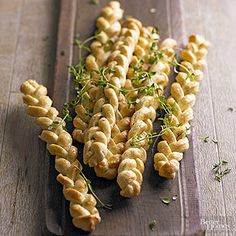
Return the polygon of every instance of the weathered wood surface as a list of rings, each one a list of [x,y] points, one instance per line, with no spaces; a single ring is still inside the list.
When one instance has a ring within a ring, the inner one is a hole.
[[[59,1],[47,0],[10,1],[0,0],[0,70],[1,74],[0,87],[0,136],[1,158],[0,170],[1,176],[1,190],[0,194],[1,204],[0,213],[1,217],[0,230],[0,235],[42,235],[41,227],[44,220],[44,213],[42,200],[44,189],[43,182],[45,175],[44,165],[46,161],[44,144],[36,139],[39,132],[30,119],[26,117],[18,90],[19,84],[26,79],[33,78],[49,86],[49,91],[52,95],[53,75],[53,65],[55,61],[55,50],[59,5]],[[191,0],[182,2],[183,17],[185,36],[191,33],[202,33],[212,44],[208,58],[208,68],[205,72],[205,79],[201,86],[201,91],[194,109],[195,115],[193,134],[193,148],[197,171],[197,178],[199,183],[201,216],[204,222],[211,220],[213,225],[218,219],[220,224],[229,224],[230,231],[207,230],[207,235],[235,235],[236,188],[235,177],[236,164],[234,160],[235,150],[235,143],[236,95],[236,87],[234,81],[234,67],[236,51],[235,43],[236,37],[235,27],[236,19],[235,13],[236,7],[236,2],[228,0],[224,1],[216,1]],[[214,180],[210,171],[212,165],[220,159],[229,160],[232,171],[220,184]],[[142,11],[148,11],[152,7],[157,8],[157,14],[161,14],[164,20],[167,16],[160,7],[162,1],[157,1],[154,5],[150,7],[142,2]],[[205,144],[200,138],[207,135],[218,139],[218,145],[211,142]],[[173,31],[165,25],[163,20],[161,30],[164,36],[171,35]],[[93,28],[92,24],[87,28],[83,29],[86,34],[91,34]],[[136,224],[149,224],[149,216]],[[108,216],[106,226],[110,228],[109,222],[112,214],[105,212]],[[171,227],[172,219],[166,219],[166,227]],[[100,5],[96,6],[89,5],[93,9],[100,8]],[[228,111],[228,107],[234,107],[234,112]],[[167,4],[171,5],[175,1],[169,0]],[[158,220],[160,212],[155,212]],[[155,15],[150,15],[151,21]],[[137,13],[141,18],[142,12]],[[115,227],[119,227],[119,220]],[[145,24],[154,22],[145,21]],[[173,214],[173,218],[178,216]]]
[[[102,223],[97,228],[93,235],[102,235],[106,234],[108,228],[113,229],[113,235],[134,235],[138,234],[143,235],[151,234],[170,235],[189,235],[195,233],[200,234],[200,221],[197,191],[195,179],[195,167],[191,148],[185,155],[185,159],[182,164],[182,168],[178,176],[175,181],[163,181],[163,179],[159,178],[153,169],[152,155],[150,150],[145,172],[142,192],[140,196],[131,200],[124,199],[119,196],[119,189],[115,181],[112,183],[97,178],[91,170],[84,171],[93,183],[94,189],[100,197],[113,204],[113,209],[110,213],[101,209]],[[77,57],[77,51],[75,47],[72,53],[72,43],[76,33],[80,33],[82,39],[88,38],[94,30],[94,24],[95,20],[100,13],[100,7],[106,5],[108,1],[104,1],[97,7],[89,5],[85,2],[71,1],[69,5],[67,1],[62,1],[61,6],[61,13],[59,21],[59,26],[56,71],[53,98],[59,108],[63,106],[62,105],[68,97],[68,92],[72,86],[71,80],[65,72],[66,65],[71,64],[73,59],[76,63]],[[180,1],[169,2],[165,1],[156,2],[152,0],[146,2],[146,12],[140,4],[135,1],[121,1],[122,6],[125,10],[125,15],[131,15],[139,18],[144,24],[156,25],[160,28],[162,39],[168,37],[174,37],[182,46],[183,42],[183,29],[181,15],[182,15]],[[65,235],[75,235],[82,232],[78,231],[71,223],[67,208],[62,208],[66,211],[58,211],[58,215],[62,214],[61,221],[47,216],[50,222],[54,221],[54,227],[52,224],[49,230],[60,235],[61,228]],[[160,197],[178,195],[178,198],[171,207],[165,205],[160,201]],[[157,218],[157,229],[153,232],[148,228],[149,223]],[[155,9],[162,9],[154,15],[148,11],[155,5]],[[171,224],[166,228],[167,219],[172,219]],[[50,209],[54,206],[48,203],[47,207]],[[51,192],[51,184],[49,183],[48,191]],[[47,179],[56,177],[51,175]],[[63,50],[66,54],[60,55]],[[73,91],[69,96],[74,96]],[[88,15],[93,15],[93,17],[88,17]],[[49,197],[48,202],[52,202]],[[158,215],[162,215],[161,219]],[[52,199],[55,196],[51,195]],[[64,205],[64,200],[61,204]],[[175,215],[179,217],[172,217]]]

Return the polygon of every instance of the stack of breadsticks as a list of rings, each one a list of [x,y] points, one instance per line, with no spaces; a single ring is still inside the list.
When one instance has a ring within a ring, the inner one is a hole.
[[[24,102],[27,106],[27,114],[36,118],[36,123],[43,129],[40,138],[47,143],[47,148],[51,155],[55,155],[55,167],[59,174],[56,179],[63,185],[63,192],[65,197],[70,203],[70,212],[75,226],[86,231],[93,231],[96,225],[101,220],[96,205],[96,201],[93,194],[89,194],[88,181],[82,171],[82,167],[77,157],[77,148],[72,145],[72,138],[79,142],[84,143],[83,162],[93,168],[97,176],[109,179],[117,178],[117,182],[121,189],[120,195],[131,198],[140,194],[143,178],[144,166],[147,159],[147,152],[153,132],[153,123],[156,119],[156,110],[162,106],[164,90],[168,85],[171,66],[178,68],[176,80],[171,86],[171,95],[166,101],[165,120],[169,125],[162,128],[160,136],[162,140],[158,144],[158,152],[154,157],[154,168],[162,176],[170,179],[174,178],[179,167],[179,162],[183,157],[183,152],[189,148],[188,134],[190,133],[190,126],[189,122],[193,117],[193,107],[203,74],[202,71],[206,63],[204,59],[209,45],[201,36],[195,35],[189,37],[189,41],[185,49],[181,50],[181,63],[177,62],[175,51],[177,44],[174,39],[168,38],[159,43],[159,34],[155,27],[144,27],[141,22],[134,18],[130,17],[120,23],[123,13],[118,2],[112,1],[101,11],[101,15],[96,22],[99,31],[91,44],[91,54],[84,60],[84,64],[74,68],[74,74],[79,91],[76,100],[72,103],[76,114],[73,120],[74,129],[71,136],[64,128],[66,117],[59,118],[57,110],[52,105],[52,101],[47,95],[47,89],[35,81],[29,80],[23,83],[21,87]]]

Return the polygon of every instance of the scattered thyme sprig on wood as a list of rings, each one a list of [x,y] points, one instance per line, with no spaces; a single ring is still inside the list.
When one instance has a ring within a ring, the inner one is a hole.
[[[157,224],[156,220],[153,220],[153,221],[149,223],[149,227],[151,231],[155,231],[153,230],[155,229]]]
[[[220,160],[218,163],[214,164],[212,169],[215,176],[215,179],[219,182],[221,182],[222,178],[226,175],[230,173],[231,169],[230,170],[227,166],[226,168],[222,170],[222,167],[227,165],[228,163],[228,161],[224,160]]]
[[[169,204],[177,199],[177,195],[172,196],[174,197],[161,197],[160,199],[164,204],[169,205]]]
[[[93,5],[98,5],[99,4],[99,0],[90,0],[89,3]]]
[[[218,144],[218,140],[214,138],[210,138],[208,135],[200,138],[202,139],[204,143],[209,143],[207,142],[211,141],[216,144]]]

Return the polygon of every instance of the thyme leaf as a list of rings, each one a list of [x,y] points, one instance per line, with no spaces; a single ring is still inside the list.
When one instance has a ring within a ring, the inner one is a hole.
[[[172,198],[167,197],[164,197],[160,198],[163,203],[167,205],[168,205],[172,202]]]
[[[219,143],[217,142],[219,141],[214,138],[212,138],[212,142],[216,144]]]
[[[177,199],[177,195],[175,195],[171,197],[161,197],[160,199],[164,204],[169,205],[171,202],[176,200]]]
[[[177,67],[181,67],[187,75],[186,79],[188,79],[188,78],[192,81],[196,81],[196,76],[195,72],[183,65],[178,62],[178,59],[177,54],[173,59],[172,61],[169,61],[170,64],[174,66],[174,72],[178,74],[181,71],[178,71]]]
[[[110,204],[106,204],[102,202],[102,201],[97,195],[93,189],[91,185],[91,180],[88,179],[83,172],[82,169],[81,169],[77,166],[73,164],[72,164],[74,167],[80,171],[80,175],[82,176],[86,183],[88,188],[93,196],[94,196],[97,201],[102,205],[102,207],[106,208],[110,210],[112,209],[112,205]]]
[[[228,163],[228,161],[224,160],[220,160],[218,163],[214,164],[212,169],[215,176],[215,180],[218,180],[216,181],[221,182],[222,178],[226,175],[230,173],[231,169],[227,168],[226,166],[226,168],[222,170],[222,167],[227,165]]]
[[[167,136],[170,131],[168,130],[174,130],[180,126],[182,125],[180,124],[172,124],[172,115],[176,108],[176,104],[175,103],[171,106],[163,96],[156,97],[160,103],[160,109],[164,111],[165,113],[164,117],[161,117],[157,119],[161,121],[162,121],[161,130],[159,133],[143,133],[136,135],[132,138],[131,145],[133,146],[137,146],[139,142],[140,142],[146,139],[149,144],[152,143],[153,138],[156,138],[155,143],[156,143],[158,138],[165,134]],[[184,131],[183,129],[183,133],[187,134],[187,129],[186,127]]]
[[[140,100],[139,98],[132,98],[128,100],[128,104],[129,106],[133,104],[137,104],[141,101]]]
[[[98,5],[99,4],[99,0],[90,0],[89,3],[93,5]]]
[[[151,231],[155,231],[154,230],[157,224],[156,220],[153,220],[153,221],[149,223],[149,227]]]
[[[209,138],[209,136],[205,136],[204,138],[203,136],[203,140],[206,144],[208,142]]]
[[[59,124],[59,121],[53,121],[52,124],[51,124],[48,126],[48,130],[52,130],[56,128]]]

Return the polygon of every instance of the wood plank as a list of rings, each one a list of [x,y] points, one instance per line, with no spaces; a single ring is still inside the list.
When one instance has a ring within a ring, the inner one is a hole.
[[[4,37],[0,37],[0,72],[1,76],[0,83],[0,153],[2,149],[2,142],[5,129],[4,127],[5,123],[8,106],[9,95],[11,84],[14,64],[15,58],[15,51],[17,43],[18,34],[20,17],[21,17],[21,8],[22,2],[17,0],[15,1],[2,1],[0,5],[0,29],[1,35],[4,35]]]
[[[58,17],[59,1],[53,0],[39,0],[41,1],[33,0],[28,0],[24,3],[24,7],[22,10],[22,16],[19,35],[18,43],[16,51],[16,62],[17,62],[14,66],[14,83],[12,83],[11,91],[19,92],[19,88],[23,81],[30,79],[34,79],[41,83],[45,84],[51,90],[53,83],[53,79],[56,43],[56,38]]]
[[[4,176],[1,182],[1,202],[2,204],[1,219],[4,224],[2,231],[3,235],[39,235],[42,216],[42,203],[41,199],[43,194],[41,168],[44,168],[43,163],[45,146],[38,139],[39,129],[35,129],[35,127],[30,120],[26,118],[24,109],[21,100],[21,95],[16,93],[11,95],[10,100],[9,112],[8,113],[1,160],[1,176]]]
[[[0,86],[1,90],[0,97],[0,111],[1,123],[0,132],[4,131],[4,136],[1,132],[0,142],[3,137],[0,168],[2,178],[1,199],[1,235],[41,235],[42,220],[44,219],[43,205],[44,169],[45,145],[38,140],[39,129],[27,118],[23,107],[21,96],[18,92],[20,83],[27,79],[31,78],[43,82],[49,86],[53,84],[52,75],[54,72],[53,65],[55,58],[55,50],[56,46],[55,42],[56,36],[59,2],[55,0],[45,1],[28,0],[23,2],[22,8],[21,1],[1,1],[0,6],[0,33],[5,36],[0,38],[0,51],[1,75]],[[9,99],[9,110],[8,107],[8,97]]]
[[[142,193],[139,197],[132,199],[125,199],[119,196],[119,189],[115,181],[108,181],[97,178],[92,169],[85,167],[85,172],[92,181],[95,190],[100,197],[105,201],[113,204],[113,210],[110,212],[100,208],[102,222],[92,235],[104,235],[107,231],[111,229],[114,235],[154,235],[158,234],[163,235],[188,235],[196,233],[201,234],[199,215],[193,157],[191,149],[186,154],[183,163],[183,167],[177,179],[173,181],[166,181],[159,177],[153,169],[151,154],[149,152],[149,160],[146,165],[146,170],[144,174],[144,180]],[[180,1],[158,1],[150,0],[145,2],[145,8],[140,4],[134,1],[121,1],[122,6],[125,10],[127,15],[132,15],[137,17],[146,24],[154,25],[158,25],[162,34],[162,38],[169,36],[175,36],[181,43],[183,39],[181,16],[181,10]],[[65,73],[57,73],[63,68],[70,63],[70,58],[71,48],[61,43],[61,37],[67,42],[71,42],[71,27],[66,27],[67,31],[60,21],[59,37],[59,46],[57,50],[58,55],[62,48],[69,50],[64,52],[67,59],[57,56],[57,69],[55,83],[54,96],[57,106],[61,107],[65,100],[68,96],[57,91],[59,90],[70,91],[70,83],[65,78]],[[91,5],[87,2],[79,2],[77,5],[77,12],[75,29],[75,33],[80,32],[83,39],[91,35],[94,29],[94,22],[99,13],[101,7],[105,5],[108,1],[102,1],[99,5],[95,6]],[[62,227],[64,235],[72,235],[83,234],[83,232],[78,230],[72,225],[68,210],[68,201],[66,203],[65,215],[62,215]],[[158,198],[165,196],[172,196],[178,194],[178,199],[170,206],[165,206]],[[149,223],[155,219],[157,220],[157,229],[153,232],[148,228]],[[158,10],[155,14],[151,14],[149,10],[154,7]],[[68,5],[60,19],[66,18],[63,15],[69,9]],[[54,233],[57,229],[58,225],[55,225]],[[69,22],[74,24],[70,17]],[[171,222],[167,227],[166,222]],[[68,21],[63,23],[67,25]],[[76,51],[74,57],[76,60]],[[69,36],[65,39],[65,35]]]
[[[235,13],[236,5],[236,1],[207,1],[207,5],[203,0],[199,1],[199,3],[201,12],[203,12],[205,20],[204,21],[203,29],[207,37],[212,43],[212,51],[209,56],[209,75],[210,87],[212,98],[211,98],[214,116],[214,126],[216,139],[218,140],[217,150],[219,159],[224,159],[229,161],[229,168],[232,168],[232,172],[228,176],[224,177],[221,184],[215,183],[222,186],[224,198],[222,202],[218,197],[218,207],[222,205],[225,206],[225,215],[224,220],[227,226],[229,224],[229,235],[235,235],[236,231],[235,225],[236,221],[236,215],[235,217],[236,208],[235,199],[236,195],[235,191],[236,187],[235,178],[235,171],[236,167],[235,158],[235,146],[236,138],[235,136],[236,126],[235,122],[236,118],[235,106],[236,102],[236,92],[235,77],[234,73],[236,57],[236,48],[235,44],[236,36],[235,28],[236,20]],[[234,107],[234,112],[228,111],[228,107]],[[211,18],[206,16],[206,12],[211,12]],[[218,192],[216,188],[214,192]],[[209,28],[213,29],[215,30],[209,30]]]
[[[200,93],[198,96],[196,104],[194,109],[195,117],[192,123],[193,125],[194,138],[193,142],[194,146],[194,154],[197,165],[198,180],[201,187],[200,192],[201,202],[200,200],[201,214],[201,218],[204,220],[211,220],[215,216],[225,216],[225,205],[223,204],[224,200],[222,185],[215,181],[211,171],[213,164],[219,161],[219,156],[217,146],[213,143],[206,143],[202,140],[205,136],[216,137],[215,128],[213,106],[212,108],[211,82],[209,76],[208,70],[204,70],[204,78],[200,88]],[[200,9],[197,1],[191,4],[184,1],[184,21],[186,25],[185,30],[186,36],[195,32],[201,34],[210,40],[206,35],[204,35],[202,18]],[[208,66],[211,66],[212,47],[207,58]],[[190,9],[196,9],[195,14],[189,15]],[[215,207],[212,206],[212,202],[216,202]],[[223,224],[227,223],[223,219]]]

